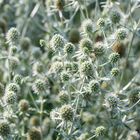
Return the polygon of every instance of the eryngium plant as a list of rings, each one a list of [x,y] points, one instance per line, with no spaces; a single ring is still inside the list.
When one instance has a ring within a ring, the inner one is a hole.
[[[140,30],[139,9],[140,5],[139,0],[47,0],[0,0],[0,9],[1,13],[0,20],[0,47],[1,51],[0,56],[0,140],[95,140],[140,140],[140,59]]]

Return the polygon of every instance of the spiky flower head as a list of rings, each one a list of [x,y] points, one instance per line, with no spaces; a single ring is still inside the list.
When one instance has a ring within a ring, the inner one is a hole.
[[[60,49],[64,47],[65,43],[65,39],[63,38],[64,37],[58,34],[56,34],[52,37],[51,42],[51,46],[55,49]]]
[[[24,37],[21,41],[21,48],[23,51],[27,51],[29,48],[31,44],[31,40],[27,37]]]
[[[37,116],[32,116],[30,119],[30,123],[32,126],[36,126],[35,127],[40,125],[40,118]]]
[[[100,126],[96,128],[95,133],[96,138],[97,137],[101,136],[105,134],[105,130],[106,130],[104,126]]]
[[[65,44],[64,48],[64,52],[68,55],[72,55],[74,51],[74,47],[75,48],[73,44],[72,43],[68,43],[66,44]]]
[[[118,99],[114,94],[110,94],[106,96],[106,100],[109,106],[112,107],[117,107],[119,99],[118,101]]]
[[[93,92],[98,93],[100,89],[100,85],[98,81],[94,80],[92,80],[89,84],[90,90]]]
[[[13,79],[14,83],[15,83],[19,85],[21,84],[22,76],[18,74],[16,74]]]
[[[19,93],[20,89],[19,85],[15,83],[11,83],[6,87],[6,91],[11,91],[15,93]]]
[[[93,68],[92,63],[88,62],[90,61],[86,61],[82,63],[81,66],[81,72],[87,76],[91,75],[93,72]]]
[[[63,103],[67,103],[69,100],[69,96],[67,91],[63,90],[59,93],[59,100]]]
[[[86,38],[85,38],[81,40],[80,43],[80,48],[87,48],[89,50],[93,49],[92,48],[92,41],[90,39]]]
[[[69,33],[69,41],[73,43],[78,43],[80,39],[80,34],[78,29],[72,29]]]
[[[53,64],[53,68],[56,73],[58,73],[62,72],[63,68],[63,66],[61,62],[56,62]]]
[[[23,112],[27,112],[29,108],[29,102],[27,100],[23,99],[19,101],[18,107],[19,111]]]
[[[19,39],[19,33],[17,29],[13,27],[9,29],[6,36],[7,41],[10,45],[14,45],[17,44],[17,43]]]
[[[113,77],[117,77],[118,76],[120,71],[119,70],[118,68],[114,68],[111,70],[111,74]]]
[[[94,52],[96,56],[102,56],[105,52],[105,48],[103,44],[99,42],[97,43],[96,43],[94,48]]]
[[[40,49],[40,48],[35,47],[32,52],[32,56],[36,59],[39,59],[41,57],[42,53]]]
[[[5,96],[5,101],[7,104],[11,104],[11,105],[16,103],[17,99],[17,97],[16,93],[15,93],[11,91],[10,91],[6,93]]]
[[[65,0],[55,0],[55,5],[58,10],[63,10],[65,5]]]
[[[35,64],[34,62],[33,69],[36,73],[42,73],[44,71],[44,67],[42,63],[40,62],[36,62]]]
[[[33,127],[33,128],[30,129],[27,134],[27,140],[42,140],[41,133],[38,129]]]
[[[119,54],[117,53],[113,53],[109,55],[109,59],[111,63],[115,63],[118,62],[119,58]]]
[[[9,59],[9,63],[7,60],[7,63],[8,67],[12,70],[16,70],[19,65],[19,61],[17,57],[12,57]]]
[[[64,63],[64,67],[66,71],[71,71],[72,70],[72,66],[71,62],[67,61]]]
[[[105,20],[103,18],[99,18],[97,22],[97,25],[101,28],[105,27]]]
[[[4,86],[1,82],[0,84],[0,96],[1,98],[4,94]]]
[[[10,133],[11,132],[9,124],[5,121],[1,120],[3,121],[0,121],[0,135],[3,137],[7,137]]]
[[[41,79],[37,79],[34,84],[33,87],[34,92],[38,93],[37,94],[41,92],[45,89],[45,82]]]
[[[68,81],[69,81],[70,77],[68,73],[69,72],[65,72],[65,71],[61,73],[61,80],[65,82]]]
[[[78,67],[79,67],[77,62],[73,62],[72,65],[72,69],[75,73],[76,72],[78,71]]]
[[[17,51],[17,47],[15,46],[11,46],[10,49],[10,55],[15,55]]]
[[[113,24],[114,23],[115,24],[120,22],[121,17],[120,13],[116,10],[112,10],[114,11],[111,11],[110,16],[110,18]]]
[[[93,31],[93,23],[91,19],[87,19],[85,20],[84,20],[82,24],[82,28],[84,33],[91,34]]]
[[[129,94],[129,101],[134,104],[134,103],[138,102],[139,99],[140,101],[140,88],[135,88],[131,90]]]
[[[40,45],[41,47],[45,47],[46,45],[46,44],[45,40],[40,39],[42,40],[40,40]]]
[[[118,29],[115,33],[115,39],[118,41],[122,41],[127,37],[127,33],[125,29]]]
[[[74,115],[73,108],[69,105],[63,105],[60,109],[60,114],[62,119],[66,121],[72,121],[74,116],[72,115]]]

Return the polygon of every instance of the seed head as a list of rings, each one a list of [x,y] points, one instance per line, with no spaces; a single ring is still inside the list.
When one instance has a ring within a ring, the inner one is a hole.
[[[90,39],[86,38],[84,40],[83,38],[80,42],[80,48],[87,48],[89,50],[93,49],[92,48],[92,43]]]
[[[68,73],[69,72],[65,72],[65,71],[61,73],[61,80],[65,82],[68,81],[69,81],[70,77]]]
[[[113,77],[117,77],[119,74],[119,69],[118,68],[114,68],[111,70],[111,74]]]
[[[105,134],[105,127],[104,126],[100,126],[98,127],[97,127],[95,131],[95,135],[96,137],[101,136]]]
[[[27,100],[23,99],[19,101],[18,107],[19,111],[23,112],[27,112],[29,108],[29,102]]]
[[[93,32],[93,24],[91,19],[85,19],[87,20],[83,21],[82,26],[84,33],[85,33],[89,34]]]
[[[102,18],[101,18],[97,21],[97,25],[101,28],[105,27],[105,20]]]
[[[15,83],[10,83],[6,88],[7,91],[11,91],[15,93],[19,93],[20,89],[19,85]]]
[[[94,48],[94,52],[96,56],[101,56],[105,53],[105,49],[103,44],[98,42],[98,44],[97,42]]]
[[[10,132],[10,127],[8,123],[4,121],[0,121],[0,134],[2,137],[6,136],[6,137],[10,134],[11,130]]]
[[[115,63],[118,62],[119,58],[119,54],[117,53],[113,53],[109,55],[109,59],[111,63]]]
[[[58,35],[60,34],[55,34],[52,38],[51,42],[51,46],[55,49],[59,49],[64,47],[65,43],[65,41],[63,37],[64,36]]]
[[[21,41],[21,47],[23,51],[28,51],[31,44],[31,40],[27,37],[24,37]]]
[[[93,72],[93,68],[92,64],[88,61],[86,61],[82,63],[81,66],[81,72],[86,75],[88,76],[92,74]]]
[[[113,95],[108,95],[106,99],[110,107],[117,107],[118,103],[118,98]]]
[[[70,55],[73,54],[75,46],[74,48],[74,45],[72,43],[69,43],[65,44],[64,48],[64,52],[68,54],[66,55]]]
[[[42,140],[41,136],[41,132],[36,128],[32,128],[28,131],[27,136],[27,140]]]
[[[69,41],[73,43],[78,43],[80,39],[80,34],[78,29],[72,29],[69,34]]]
[[[117,41],[123,41],[127,36],[126,30],[124,29],[118,29],[115,34],[115,37]]]
[[[17,51],[17,47],[15,46],[11,46],[10,49],[10,55],[15,55]]]
[[[30,123],[31,125],[36,127],[40,125],[40,120],[38,116],[32,116],[30,119]]]
[[[111,12],[110,17],[110,18],[113,24],[114,23],[115,24],[120,22],[121,16],[119,12],[115,10]]]
[[[16,93],[15,93],[11,91],[9,91],[9,92],[5,94],[5,101],[7,104],[11,104],[11,105],[16,103],[17,99],[17,97]]]
[[[59,94],[59,100],[63,103],[67,103],[69,101],[69,97],[67,91],[62,90]]]
[[[65,0],[55,0],[55,4],[57,9],[59,10],[63,10],[65,5]]]
[[[22,77],[20,76],[22,75],[16,74],[13,79],[14,83],[15,83],[19,85],[21,84]]]
[[[17,29],[13,27],[9,29],[7,33],[6,38],[8,42],[8,43],[12,45],[17,44],[17,43],[19,39],[19,33]]]
[[[92,80],[89,84],[90,90],[93,92],[98,93],[100,89],[100,85],[98,81],[94,80]]]
[[[63,105],[60,110],[61,118],[66,121],[72,121],[73,119],[74,112],[73,111],[72,107],[69,105]]]

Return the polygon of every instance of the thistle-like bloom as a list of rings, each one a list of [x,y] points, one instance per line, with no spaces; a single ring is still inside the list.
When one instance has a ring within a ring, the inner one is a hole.
[[[6,91],[11,91],[15,93],[19,93],[20,89],[19,85],[15,83],[11,83],[6,87]]]
[[[32,128],[28,131],[27,136],[27,140],[42,140],[41,133],[37,128]]]
[[[106,130],[104,126],[101,126],[97,127],[95,131],[95,135],[96,137],[101,136],[105,134],[105,130]]]
[[[113,94],[110,94],[106,96],[106,100],[109,106],[112,107],[117,107],[119,101],[117,97]]]
[[[9,124],[5,121],[0,121],[0,135],[3,137],[7,137],[10,133],[11,132]]]
[[[17,97],[16,93],[15,93],[11,91],[10,90],[7,94],[6,92],[4,99],[5,97],[5,101],[7,104],[11,104],[11,105],[16,103],[17,101]]]
[[[27,37],[26,37],[22,39],[21,42],[21,49],[24,51],[28,51],[31,44],[31,40]]]
[[[114,68],[111,70],[111,74],[113,77],[117,77],[118,76],[120,71],[119,70],[118,68]]]
[[[32,116],[30,119],[30,123],[31,125],[36,127],[40,125],[40,120],[38,116]]]
[[[15,83],[19,85],[21,84],[22,76],[18,74],[16,74],[13,79],[14,83]]]
[[[87,34],[91,34],[93,31],[93,23],[91,19],[85,19],[87,20],[83,21],[82,26],[83,32]]]
[[[63,105],[60,109],[60,114],[62,119],[66,121],[72,121],[74,116],[73,108],[69,105]]]
[[[81,66],[81,71],[84,75],[89,76],[89,75],[93,74],[93,68],[92,63],[88,62],[90,61],[86,61],[82,63]]]
[[[89,84],[90,90],[93,92],[98,93],[100,89],[100,85],[98,81],[94,80],[92,80]]]
[[[65,5],[65,0],[55,0],[55,5],[58,10],[63,10]]]
[[[118,62],[119,58],[119,54],[117,53],[113,53],[109,55],[109,59],[111,63],[115,63]]]
[[[70,77],[68,73],[69,72],[65,72],[65,71],[61,73],[61,80],[64,82],[69,81]]]
[[[105,48],[103,44],[99,42],[97,43],[96,43],[94,48],[94,52],[96,56],[102,56],[105,52]]]
[[[80,42],[80,48],[83,48],[81,49],[86,48],[89,50],[93,49],[92,48],[92,41],[90,39],[86,38],[84,40],[83,38]]]
[[[121,16],[119,12],[115,10],[113,11],[111,11],[110,18],[113,24],[114,23],[115,24],[120,22]]]
[[[39,79],[37,79],[34,84],[33,87],[34,92],[38,94],[43,91],[45,90],[45,82],[43,80]]]
[[[23,99],[19,101],[18,107],[19,111],[23,112],[27,112],[29,108],[29,102],[27,100]]]
[[[99,18],[97,22],[97,25],[101,28],[105,27],[105,20],[103,18]]]
[[[66,44],[65,44],[64,48],[64,52],[68,55],[72,55],[74,51],[74,47],[75,48],[73,44],[72,43],[68,43]]]
[[[124,29],[118,29],[115,34],[115,39],[118,41],[123,41],[127,36],[126,30]]]
[[[51,42],[51,46],[55,49],[60,49],[64,47],[65,43],[65,39],[63,38],[64,37],[58,34],[56,34],[52,37]]]
[[[67,91],[62,90],[59,94],[59,100],[63,103],[67,103],[69,100],[69,96],[67,92]]]
[[[7,41],[10,45],[14,45],[18,43],[19,39],[19,33],[17,29],[13,27],[9,29],[6,36]]]

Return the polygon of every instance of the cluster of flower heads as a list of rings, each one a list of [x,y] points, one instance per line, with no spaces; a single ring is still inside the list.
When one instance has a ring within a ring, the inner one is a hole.
[[[100,11],[100,6],[97,0],[95,10],[90,10],[95,3],[91,0],[84,1],[80,0],[47,0],[40,3],[33,3],[35,6],[31,13],[29,21],[25,24],[25,26],[21,31],[22,25],[10,28],[5,34],[0,32],[0,36],[3,35],[0,44],[1,46],[3,39],[6,47],[1,48],[0,61],[0,111],[1,115],[0,122],[0,139],[54,140],[85,140],[100,139],[137,140],[140,138],[139,133],[140,131],[139,122],[140,103],[139,62],[138,65],[133,57],[130,64],[129,56],[135,53],[135,48],[131,48],[134,44],[133,42],[136,36],[135,32],[140,23],[135,23],[136,28],[131,25],[132,21],[132,15],[126,14],[124,10],[121,10],[118,0],[111,0],[101,3],[102,7]],[[38,40],[39,47],[34,47],[35,41],[33,31],[32,36],[26,37],[27,30],[30,22],[39,15],[37,20],[41,18],[40,14],[43,10],[48,12],[48,17],[45,18],[46,13],[42,14],[43,19],[42,23],[47,21],[44,26],[37,22],[35,24],[39,29],[44,31],[44,27],[48,29],[43,39]],[[80,24],[77,26],[75,22],[76,18],[80,19]],[[4,22],[0,21],[0,27],[4,32],[3,27]],[[20,2],[24,8],[25,2]],[[53,26],[52,20],[55,21]],[[20,9],[17,15],[21,12]]]

